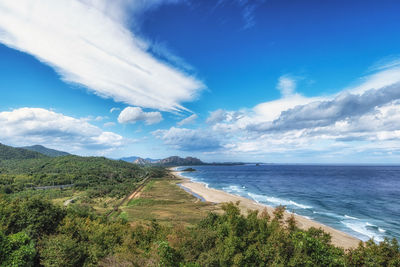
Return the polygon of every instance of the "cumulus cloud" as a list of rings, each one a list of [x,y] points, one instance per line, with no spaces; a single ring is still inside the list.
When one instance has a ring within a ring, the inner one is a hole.
[[[104,131],[98,127],[93,125],[82,119],[78,119],[45,109],[39,108],[30,108],[26,107],[7,111],[0,112],[0,140],[5,143],[18,146],[22,146],[36,144],[48,145],[52,147],[62,149],[68,151],[97,150],[103,150],[115,148],[123,145],[126,140],[121,136],[112,132]]]
[[[177,125],[180,126],[187,124],[190,124],[194,122],[198,117],[198,115],[194,114],[178,122]]]
[[[124,1],[88,0],[39,0],[35,1],[23,0],[19,1],[5,0],[0,2],[0,42],[10,47],[32,55],[44,63],[54,68],[65,81],[77,84],[102,97],[109,98],[131,105],[167,111],[177,111],[186,109],[180,103],[193,100],[204,87],[203,83],[190,75],[170,65],[155,58],[151,53],[149,44],[128,29],[127,24],[135,25],[135,18],[139,18],[146,10],[164,3],[173,3],[178,1],[166,0],[139,1],[129,0]]]
[[[127,107],[119,114],[118,121],[120,123],[135,123],[138,121],[143,121],[148,125],[159,123],[163,119],[161,113],[159,112],[144,112],[141,108],[137,107]]]
[[[249,129],[256,130],[262,130],[266,131],[281,130],[306,129],[331,125],[339,121],[354,118],[366,114],[378,107],[380,107],[400,98],[400,83],[377,90],[370,90],[360,95],[353,94],[346,92],[340,94],[332,100],[329,101],[313,102],[306,105],[300,105],[286,111],[282,112],[279,118],[271,123],[267,123],[263,125],[249,125]]]
[[[206,121],[207,123],[214,124],[222,121],[225,120],[226,115],[226,111],[222,109],[218,109],[210,113],[210,114]]]
[[[219,109],[210,113],[209,117],[207,118],[206,122],[210,124],[214,124],[222,122],[234,122],[238,120],[243,116],[243,112],[241,111],[229,111],[221,109]]]
[[[278,81],[277,89],[283,93],[281,99],[260,103],[251,109],[240,110],[240,116],[230,116],[226,114],[237,114],[239,111],[217,110],[211,113],[207,121],[215,134],[224,136],[224,148],[226,153],[240,153],[264,155],[265,153],[279,155],[284,158],[286,153],[302,157],[306,155],[315,155],[314,153],[339,157],[344,154],[359,153],[369,151],[371,154],[378,150],[383,153],[395,152],[399,147],[400,133],[400,69],[397,62],[393,62],[379,68],[377,72],[358,80],[358,84],[343,89],[336,94],[328,96],[305,97],[296,92],[296,84],[282,76]]]
[[[374,89],[378,89],[386,87],[400,82],[400,59],[395,59],[390,61],[380,62],[374,65],[370,70],[376,72],[372,74],[361,78],[359,85],[353,86],[344,90],[354,94],[361,94],[369,90]]]
[[[186,151],[214,151],[220,149],[222,146],[220,140],[216,136],[216,135],[208,131],[200,130],[195,130],[183,128],[172,127],[167,130],[158,130],[153,132],[153,135],[157,138],[162,139],[163,143],[175,149]]]

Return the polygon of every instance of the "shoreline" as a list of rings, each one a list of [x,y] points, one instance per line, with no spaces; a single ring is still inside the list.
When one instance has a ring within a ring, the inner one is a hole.
[[[265,208],[271,215],[274,209],[274,208],[270,206],[255,202],[255,201],[244,197],[231,194],[224,191],[206,187],[204,184],[193,181],[181,175],[181,173],[172,168],[170,168],[172,174],[176,177],[183,180],[179,187],[180,187],[188,193],[194,193],[196,197],[200,196],[206,201],[215,203],[234,202],[240,201],[239,207],[240,207],[242,211],[251,210],[256,210],[263,211]],[[333,244],[339,247],[346,249],[357,247],[361,240],[346,233],[297,214],[293,214],[294,215],[298,227],[305,230],[311,227],[320,228],[331,235]],[[288,218],[292,213],[285,211],[284,219]]]

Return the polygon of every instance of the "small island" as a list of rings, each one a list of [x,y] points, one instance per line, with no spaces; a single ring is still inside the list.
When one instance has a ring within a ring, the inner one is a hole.
[[[188,167],[190,168],[187,168],[181,171],[186,172],[193,172],[197,170],[193,168]]]

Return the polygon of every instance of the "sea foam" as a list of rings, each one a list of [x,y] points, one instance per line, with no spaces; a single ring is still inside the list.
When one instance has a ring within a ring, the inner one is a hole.
[[[306,205],[297,203],[297,202],[291,200],[287,200],[274,197],[257,194],[252,193],[248,193],[248,194],[252,199],[258,203],[269,203],[275,206],[281,205],[286,206],[296,207],[302,209],[310,209],[313,207]]]
[[[350,229],[359,234],[358,236],[361,240],[366,241],[369,239],[373,238],[374,240],[379,242],[383,241],[383,238],[379,230],[380,228],[375,225],[368,222],[365,222],[358,219],[355,220],[351,219],[346,219],[340,222]]]
[[[230,185],[226,187],[224,187],[221,189],[229,193],[233,194],[240,195],[245,191],[243,186],[235,185]]]

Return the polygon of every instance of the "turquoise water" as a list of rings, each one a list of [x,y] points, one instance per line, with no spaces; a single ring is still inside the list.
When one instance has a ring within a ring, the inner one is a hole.
[[[245,197],[269,206],[285,205],[289,211],[309,218],[350,234],[365,241],[373,237],[375,241],[382,241],[384,237],[395,237],[400,240],[400,166],[375,166],[291,165],[262,165],[258,166],[250,164],[237,166],[191,166],[198,171],[182,174],[194,181],[205,183],[207,186]]]

